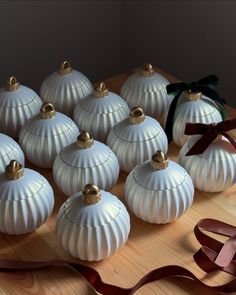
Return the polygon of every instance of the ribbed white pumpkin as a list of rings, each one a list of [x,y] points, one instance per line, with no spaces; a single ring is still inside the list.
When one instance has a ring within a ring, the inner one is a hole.
[[[95,261],[104,259],[113,254],[123,246],[128,238],[130,230],[130,217],[124,205],[117,197],[106,191],[99,191],[95,185],[86,185],[84,190],[71,196],[62,206],[59,211],[57,218],[56,225],[57,236],[63,247],[69,254],[82,260]]]
[[[29,161],[37,166],[44,168],[52,168],[53,163],[57,155],[66,145],[70,144],[75,141],[79,133],[79,130],[75,123],[67,116],[61,113],[55,111],[53,105],[49,103],[44,103],[41,108],[40,113],[36,115],[27,122],[23,127],[19,135],[19,141],[22,148],[26,156]]]
[[[26,122],[30,118],[39,112],[42,102],[40,98],[34,91],[27,87],[19,84],[15,77],[10,77],[5,86],[0,89],[0,132],[4,133],[14,138],[18,138],[19,133],[21,128]]]
[[[116,125],[116,126],[112,128],[108,135],[107,140],[107,145],[110,146],[117,156],[120,164],[120,168],[122,171],[129,172],[138,164],[146,160],[150,159],[156,150],[162,150],[166,153],[168,148],[168,144],[166,135],[163,130],[160,124],[154,119],[148,116],[145,116],[143,111],[140,107],[136,107],[131,110],[129,117]]]
[[[0,179],[0,232],[16,235],[28,233],[33,231],[44,223],[51,214],[54,204],[54,194],[50,185],[46,179],[36,171],[26,168],[23,170],[18,161],[12,160],[6,169],[6,173],[1,174]]]
[[[96,85],[94,93],[84,99],[80,100],[75,110],[73,118],[76,123],[81,130],[86,130],[90,133],[93,138],[98,140],[105,143],[107,135],[111,128],[124,119],[128,117],[129,112],[129,108],[125,101],[121,97],[114,93],[108,90],[103,82]]]
[[[192,204],[194,193],[194,187],[191,179],[187,172],[178,164],[172,161],[166,162],[168,161],[165,157],[163,152],[159,151],[153,156],[152,160],[149,160],[135,167],[128,176],[126,181],[124,194],[128,205],[135,215],[145,221],[152,223],[163,224],[171,222],[180,217]]]
[[[184,134],[185,128],[187,122],[196,123],[206,123],[204,124],[217,123],[222,121],[222,117],[216,104],[209,98],[205,96],[200,93],[183,93],[177,106],[174,119],[173,132],[173,138],[175,142],[178,146],[183,146],[186,141],[188,140],[188,136]]]
[[[40,89],[40,94],[43,100],[44,101],[48,101],[52,103],[58,111],[64,113],[72,118],[74,110],[80,99],[81,99],[89,95],[93,92],[93,88],[91,83],[87,77],[80,72],[72,69],[68,61],[64,61],[61,66],[60,69],[49,76],[44,80]]]
[[[179,162],[187,171],[190,175],[196,188],[202,191],[209,192],[219,192],[224,190],[233,185],[236,181],[236,154],[234,149],[227,139],[225,137],[219,138],[212,142],[202,154],[196,155],[186,156],[186,155],[190,149],[196,142],[201,136],[191,136],[186,144],[181,148],[179,156]]]
[[[0,173],[5,171],[5,168],[9,163],[12,159],[16,159],[23,167],[25,164],[25,159],[24,154],[20,146],[10,137],[4,134],[1,134],[0,132]]]
[[[93,140],[89,134],[83,130],[79,136],[78,135],[77,141],[63,148],[54,161],[53,170],[53,176],[57,185],[62,192],[67,195],[71,195],[82,190],[87,183],[93,183],[104,190],[110,190],[113,185],[117,182],[119,174],[119,165],[117,157],[109,147],[98,141]]]
[[[155,72],[151,64],[144,64],[143,68],[138,72],[130,76],[122,86],[121,91],[121,97],[125,99],[130,108],[137,106],[137,105],[141,107],[147,115],[151,116],[156,118],[164,124],[166,117],[169,107],[172,101],[173,97],[172,95],[168,95],[166,91],[166,87],[169,83],[169,81],[159,73]]]

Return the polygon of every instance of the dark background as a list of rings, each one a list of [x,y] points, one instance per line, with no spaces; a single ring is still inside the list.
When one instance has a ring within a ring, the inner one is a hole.
[[[220,91],[230,104],[236,107],[235,95],[236,91],[235,71],[236,65],[236,1],[167,1],[36,1],[0,1],[0,80],[2,85],[9,75],[16,75],[20,82],[38,91],[43,79],[57,68],[63,59],[69,59],[73,67],[84,73],[93,81],[100,80],[140,65],[148,61],[183,80],[191,81],[213,73],[217,74],[220,79]]]

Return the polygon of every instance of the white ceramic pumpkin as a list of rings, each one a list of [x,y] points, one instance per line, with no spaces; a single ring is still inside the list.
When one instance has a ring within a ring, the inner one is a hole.
[[[20,131],[22,127],[27,121],[29,119],[39,112],[40,108],[42,104],[42,101],[35,91],[29,88],[20,84],[15,77],[12,76],[6,81],[5,86],[0,89],[0,132],[8,135],[13,138],[18,138]]]
[[[14,235],[25,234],[33,231],[43,224],[51,214],[54,204],[54,194],[50,185],[46,179],[36,171],[26,168],[23,169],[21,165],[16,160],[12,160],[6,168],[5,175],[3,172],[0,177],[0,232]]]
[[[132,108],[138,105],[143,109],[146,114],[157,119],[164,125],[168,111],[174,95],[168,95],[166,91],[166,87],[170,82],[163,76],[155,71],[151,64],[144,64],[144,66],[138,71],[130,76],[125,82],[122,86],[121,91],[121,97],[125,99],[130,108]]]
[[[145,115],[143,111],[140,107],[134,107],[130,113],[129,118],[125,119],[112,128],[109,133],[107,139],[107,145],[110,146],[117,156],[120,164],[120,168],[122,171],[129,172],[138,164],[146,160],[150,159],[155,151],[161,149],[166,153],[168,148],[168,144],[166,135],[161,126],[155,119]]]
[[[79,133],[79,130],[75,123],[67,116],[59,112],[56,112],[52,104],[45,102],[40,109],[40,113],[31,118],[23,127],[19,135],[19,142],[28,160],[35,165],[44,168],[52,168],[55,159],[57,155],[66,145],[70,144],[75,141]]]
[[[115,196],[108,192],[100,190],[95,185],[89,184],[85,186],[84,190],[71,196],[61,207],[58,214],[56,224],[56,229],[58,238],[63,247],[69,254],[82,260],[95,261],[104,259],[113,254],[123,246],[127,240],[130,230],[130,217],[123,203]]]
[[[103,82],[102,82],[95,85],[94,93],[84,99],[80,100],[75,110],[73,118],[76,123],[81,130],[85,130],[89,132],[93,138],[102,142],[106,142],[107,135],[111,128],[115,126],[119,122],[128,117],[129,113],[129,108],[125,101],[118,95],[108,90]]]
[[[191,178],[184,168],[174,162],[169,160],[162,151],[158,151],[153,155],[152,159],[138,165],[133,169],[126,179],[124,192],[125,198],[129,207],[134,213],[135,215],[143,220],[151,223],[162,224],[168,223],[174,221],[186,212],[193,202],[194,188]]]
[[[202,191],[209,192],[219,192],[224,190],[236,183],[236,153],[234,149],[228,140],[224,137],[218,136],[207,148],[202,154],[186,156],[188,152],[199,139],[202,136],[196,135],[190,137],[187,143],[181,148],[179,155],[179,163],[184,167],[191,177],[193,181],[194,187]]]
[[[56,183],[62,192],[68,196],[83,190],[84,186],[88,183],[93,183],[104,190],[110,190],[115,183],[117,182],[119,174],[119,165],[117,157],[109,147],[102,143],[93,139],[88,132],[82,131],[78,137],[77,141],[63,148],[54,161],[53,170],[53,176]]]
[[[61,65],[58,71],[55,72],[48,76],[43,82],[40,89],[40,94],[44,102],[51,102],[55,106],[56,110],[69,116],[72,117],[74,110],[80,99],[81,99],[89,95],[93,92],[93,88],[91,83],[85,75],[80,72],[73,69],[70,65],[68,61],[64,61]]]
[[[184,92],[181,96],[175,112],[173,127],[173,139],[175,143],[179,146],[183,146],[186,141],[188,140],[188,136],[184,134],[185,128],[187,122],[194,123],[202,123],[206,124],[215,123],[222,121],[222,117],[217,106],[215,102],[201,93]]]

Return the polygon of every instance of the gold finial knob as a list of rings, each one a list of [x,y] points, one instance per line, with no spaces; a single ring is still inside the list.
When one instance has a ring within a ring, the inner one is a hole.
[[[87,132],[83,130],[82,130],[78,137],[77,138],[77,143],[78,147],[83,149],[90,148],[93,144],[94,143],[93,139],[88,132]]]
[[[72,67],[71,67],[69,62],[68,61],[64,61],[61,65],[59,69],[58,68],[58,72],[61,76],[62,75],[70,74],[72,71]]]
[[[144,121],[145,120],[145,116],[143,111],[141,107],[133,107],[129,115],[129,122],[133,124],[138,124]]]
[[[20,85],[16,78],[17,77],[11,76],[5,83],[5,90],[8,91],[15,91],[20,88]]]
[[[43,119],[49,119],[55,116],[56,113],[53,104],[52,104],[48,102],[44,102],[40,109],[40,117]]]
[[[149,63],[145,63],[142,68],[141,71],[141,75],[145,77],[149,77],[154,75],[155,72],[152,65]]]
[[[86,204],[89,205],[95,204],[101,200],[101,194],[99,189],[96,185],[92,184],[87,184],[84,188],[83,193],[83,199]]]
[[[5,171],[5,175],[8,180],[16,180],[20,178],[24,175],[24,171],[23,170],[22,165],[15,160],[11,160],[9,165],[6,166]]]
[[[196,101],[202,98],[202,93],[200,92],[193,92],[190,90],[186,91],[186,93],[187,99],[192,101]]]
[[[168,167],[168,160],[169,162],[167,155],[165,155],[163,151],[159,150],[152,156],[151,165],[155,170],[162,170]]]
[[[95,97],[100,98],[102,98],[108,95],[108,89],[105,84],[104,82],[99,82],[95,84],[94,87],[94,93]]]

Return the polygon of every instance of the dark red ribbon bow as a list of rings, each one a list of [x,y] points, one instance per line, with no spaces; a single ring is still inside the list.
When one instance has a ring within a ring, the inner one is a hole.
[[[196,155],[201,154],[205,151],[212,141],[214,141],[218,135],[222,135],[228,139],[231,144],[235,149],[236,151],[236,143],[232,137],[226,132],[236,128],[236,118],[234,119],[227,120],[217,123],[206,124],[200,123],[186,123],[185,132],[186,135],[203,135],[193,146],[188,152],[186,156],[192,155]]]

